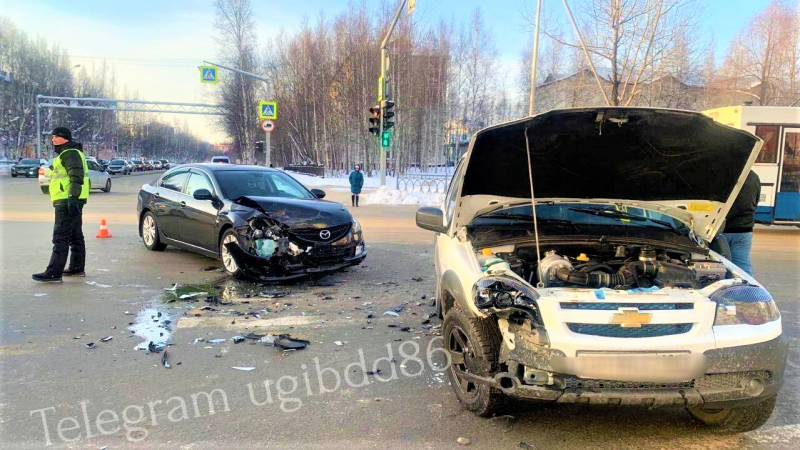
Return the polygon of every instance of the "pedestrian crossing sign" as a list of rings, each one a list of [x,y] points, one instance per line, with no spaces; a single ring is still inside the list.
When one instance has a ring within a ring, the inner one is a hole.
[[[201,76],[201,83],[218,83],[217,70],[217,66],[200,66]]]
[[[277,102],[271,101],[265,101],[263,100],[259,102],[258,109],[258,115],[259,119],[266,119],[273,120],[277,119]]]

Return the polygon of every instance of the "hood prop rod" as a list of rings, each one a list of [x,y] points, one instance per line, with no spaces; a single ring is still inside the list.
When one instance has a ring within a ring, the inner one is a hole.
[[[536,287],[539,288],[544,288],[543,278],[541,268],[541,257],[539,239],[535,196],[534,191],[534,185],[532,171],[528,133],[528,127],[526,127],[524,131],[526,147],[526,154],[527,158],[531,196],[532,213],[534,228],[535,242],[537,258],[537,263],[538,281]]]

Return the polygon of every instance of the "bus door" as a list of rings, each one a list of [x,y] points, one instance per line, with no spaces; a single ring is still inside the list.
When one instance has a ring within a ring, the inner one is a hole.
[[[779,163],[780,167],[775,205],[774,220],[779,221],[787,221],[796,222],[800,221],[800,127],[783,127],[781,142],[782,146]]]
[[[753,133],[764,141],[763,146],[758,156],[752,169],[759,177],[761,184],[761,189],[759,203],[756,211],[755,220],[760,223],[772,224],[775,219],[775,204],[778,185],[780,168],[779,165],[779,149],[781,129],[778,125],[756,125]]]

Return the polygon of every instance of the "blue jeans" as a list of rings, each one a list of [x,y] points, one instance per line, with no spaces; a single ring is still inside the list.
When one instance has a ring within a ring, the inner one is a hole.
[[[732,258],[732,262],[750,275],[753,275],[750,259],[750,255],[752,244],[752,232],[748,233],[725,233],[724,235],[728,242],[730,247]]]

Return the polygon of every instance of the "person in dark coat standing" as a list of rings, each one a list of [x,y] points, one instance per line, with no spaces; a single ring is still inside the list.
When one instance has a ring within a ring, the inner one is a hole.
[[[760,180],[756,173],[751,170],[743,186],[726,217],[725,227],[722,233],[729,245],[733,263],[752,276],[753,274],[750,257],[756,209],[759,201],[761,185]]]
[[[68,128],[58,127],[53,130],[51,138],[57,156],[53,160],[49,188],[50,198],[55,210],[55,218],[53,234],[53,249],[49,265],[44,272],[32,275],[33,280],[39,282],[62,282],[62,276],[85,277],[85,262],[86,254],[84,237],[82,231],[82,210],[89,197],[89,175],[88,166],[80,143],[73,142],[71,132]],[[69,257],[69,268],[65,269]]]
[[[359,196],[361,192],[363,186],[364,180],[363,174],[360,170],[360,166],[355,164],[354,171],[350,173],[349,177],[349,181],[351,188],[351,196],[352,206],[358,207]]]

